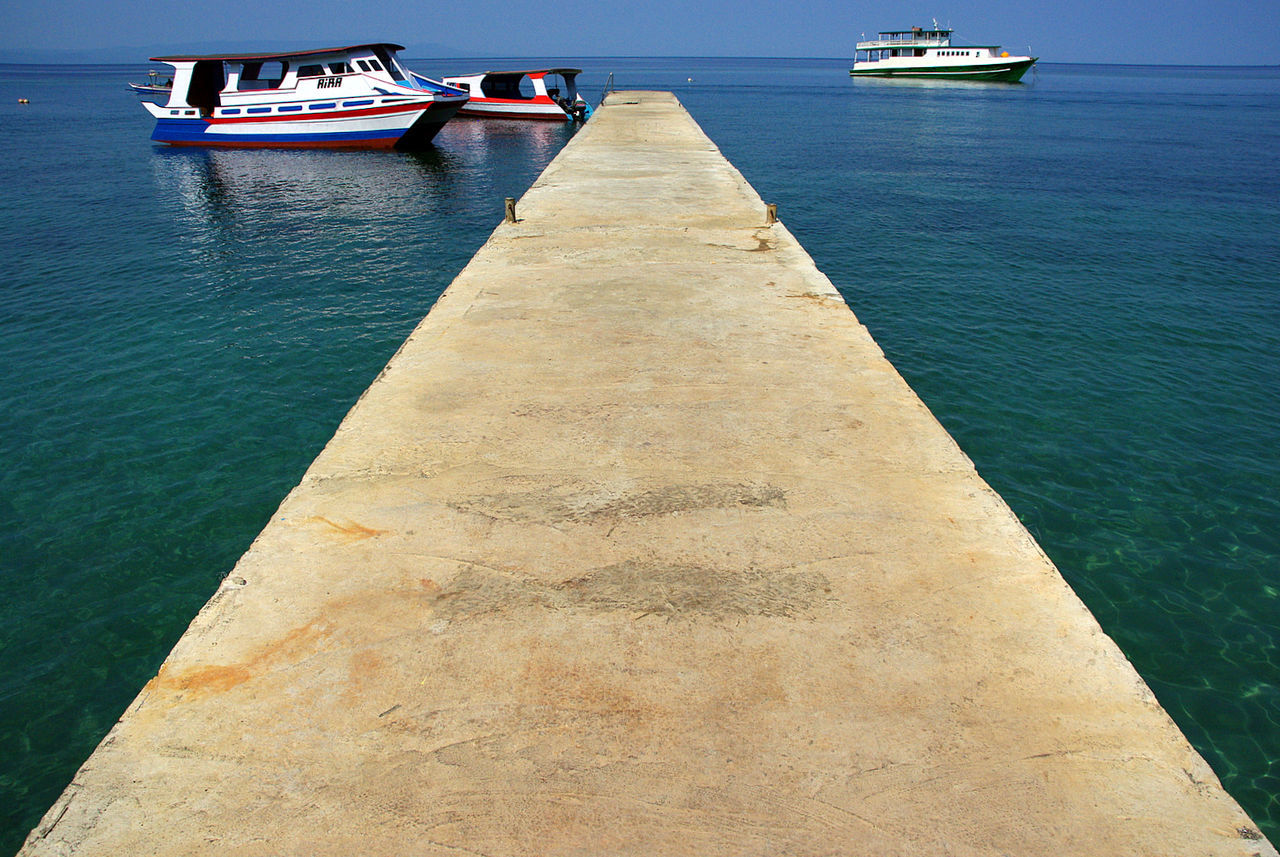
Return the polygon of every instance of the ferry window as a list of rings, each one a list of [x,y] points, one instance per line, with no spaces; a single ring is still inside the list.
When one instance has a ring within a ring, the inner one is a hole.
[[[300,66],[298,72],[298,77],[315,77],[324,76],[325,72],[323,66],[319,64],[310,64]]]
[[[332,74],[336,75],[341,74],[350,73],[351,70],[347,63],[343,61],[329,62],[329,68]]]
[[[357,60],[357,65],[361,70],[366,72],[370,71],[369,64],[364,60]]]
[[[382,71],[382,67],[377,60],[369,60],[369,65],[373,71]]]

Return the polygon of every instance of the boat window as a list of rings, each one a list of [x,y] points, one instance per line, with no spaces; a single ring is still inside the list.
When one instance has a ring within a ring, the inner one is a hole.
[[[237,87],[240,91],[274,89],[279,87],[288,69],[288,64],[280,61],[268,62],[247,62],[243,64]]]
[[[381,71],[383,70],[381,66],[377,60],[369,60],[369,65],[373,71]]]
[[[329,62],[329,68],[332,74],[336,75],[350,73],[352,68],[344,61]]]
[[[481,82],[482,93],[485,97],[518,100],[531,100],[535,94],[532,82],[526,76],[517,74],[513,75],[488,75]]]
[[[370,71],[369,65],[366,61],[362,60],[357,60],[356,62],[358,66],[361,70],[366,72]]]
[[[225,85],[226,80],[223,61],[217,60],[203,60],[195,63],[186,98],[187,103],[200,110],[202,115],[211,115],[215,107],[220,106],[220,92]]]
[[[395,60],[394,56],[381,47],[375,47],[374,50],[378,58],[387,72],[391,75],[393,79],[402,80],[408,79],[408,77],[398,66]]]
[[[317,77],[325,75],[324,67],[320,64],[307,64],[299,67],[298,74],[299,77]]]

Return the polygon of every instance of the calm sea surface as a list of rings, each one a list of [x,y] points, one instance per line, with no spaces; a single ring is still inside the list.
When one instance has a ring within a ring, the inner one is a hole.
[[[670,89],[798,237],[915,389],[1018,514],[1225,784],[1274,842],[1280,832],[1280,70],[1042,65],[1025,86],[850,81],[844,61],[576,59],[593,103],[611,71],[619,88]],[[502,217],[502,197],[522,194],[573,132],[568,127],[453,121],[426,154],[163,150],[147,142],[152,122],[123,84],[145,77],[147,66],[0,66],[0,673],[0,853],[13,852],[145,682],[373,378]],[[511,60],[423,60],[412,65],[428,75],[513,64]]]

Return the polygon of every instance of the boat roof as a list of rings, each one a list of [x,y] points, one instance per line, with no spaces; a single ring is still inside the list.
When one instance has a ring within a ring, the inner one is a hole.
[[[879,36],[919,36],[939,34],[949,34],[953,32],[951,28],[937,27],[929,29],[918,27],[914,27],[906,30],[890,31],[880,31]]]
[[[502,75],[507,76],[544,74],[569,74],[574,75],[582,73],[582,69],[576,68],[544,68],[538,69],[507,71],[487,71],[461,75],[446,75],[451,78],[466,77],[473,77],[483,75]]]
[[[262,53],[245,53],[198,55],[178,55],[151,57],[149,61],[172,62],[199,61],[215,60],[238,62],[266,61],[350,52],[362,49],[381,48],[396,51],[405,50],[404,46],[392,43],[367,43],[361,44],[326,48]]]

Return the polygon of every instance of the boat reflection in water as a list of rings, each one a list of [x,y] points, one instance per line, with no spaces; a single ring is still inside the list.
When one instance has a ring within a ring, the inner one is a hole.
[[[173,221],[177,252],[199,254],[207,285],[218,287],[242,282],[244,270],[276,270],[282,279],[313,282],[317,289],[343,279],[364,289],[382,289],[398,277],[406,280],[405,287],[421,288],[441,270],[451,271],[442,283],[450,281],[503,218],[503,197],[520,197],[574,133],[574,123],[501,123],[467,122],[446,125],[430,149],[411,152],[288,149],[156,148],[151,152],[154,179]]]
[[[378,153],[258,149],[156,149],[153,162],[157,183],[173,189],[183,217],[195,226],[249,224],[255,234],[270,235],[273,225],[291,231],[276,233],[278,244],[304,242],[310,225],[326,229],[328,246],[379,238],[396,224],[430,217],[433,211],[447,204],[452,188],[459,181],[460,159],[446,151],[436,149],[390,157]]]
[[[526,123],[470,122],[459,121],[450,124],[438,139],[437,144],[468,158],[496,158],[531,157],[539,162],[548,163],[578,129],[578,125],[566,122],[532,122]]]

